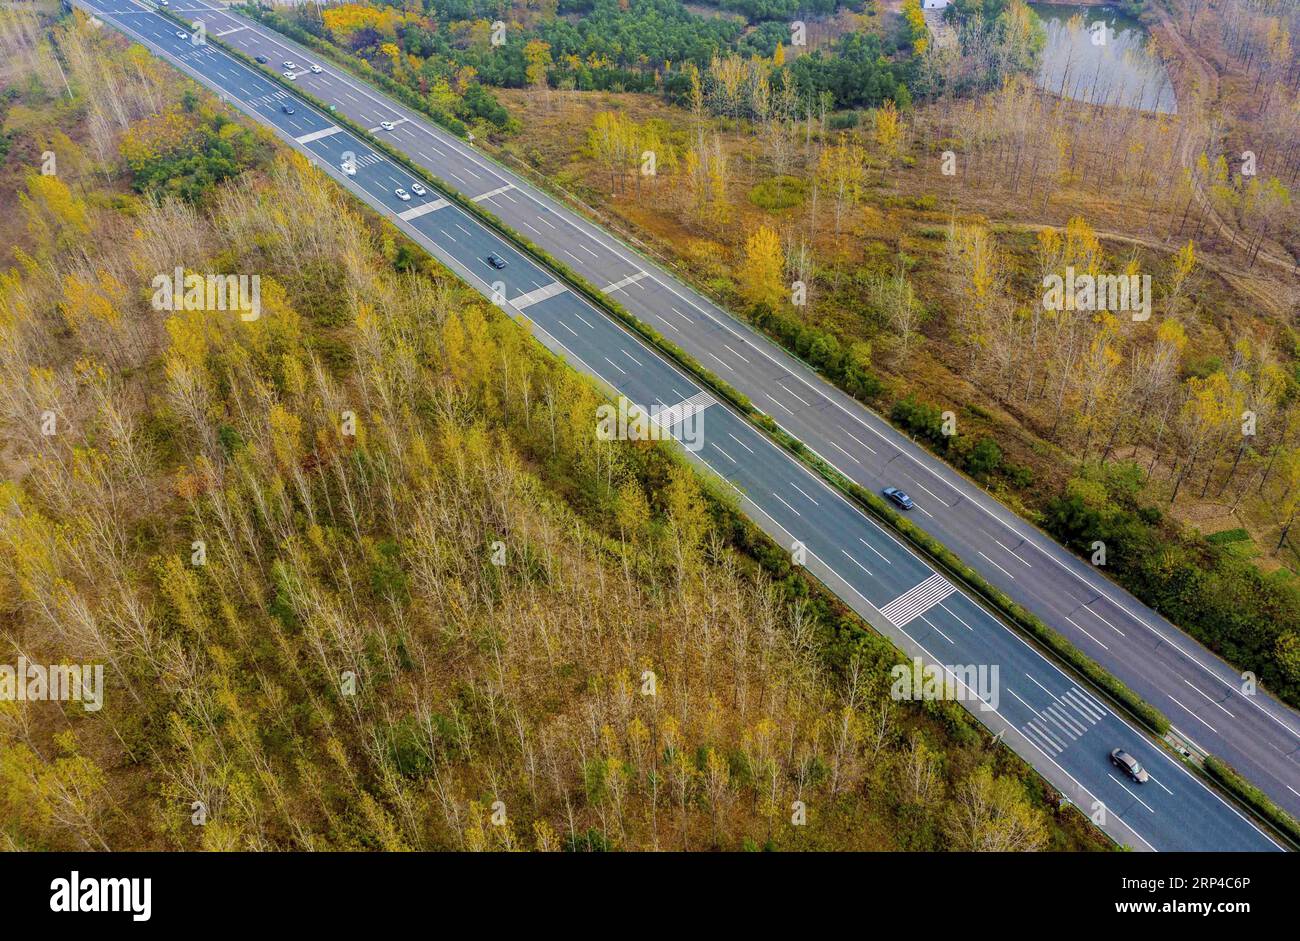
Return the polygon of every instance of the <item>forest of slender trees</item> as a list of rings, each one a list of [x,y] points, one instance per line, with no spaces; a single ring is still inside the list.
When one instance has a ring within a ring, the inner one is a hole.
[[[596,440],[596,390],[311,168],[257,133],[236,147],[237,173],[175,194],[153,173],[158,161],[225,153],[202,133],[223,109],[157,61],[79,20],[49,31],[29,18],[0,12],[5,81],[20,92],[3,117],[17,141],[1,168],[18,238],[0,285],[0,418],[6,433],[0,501],[0,645],[4,659],[105,664],[105,708],[92,714],[69,702],[0,702],[0,841],[17,849],[397,849],[532,850],[812,848],[1012,850],[1098,846],[1096,833],[950,703],[918,706],[889,699],[887,668],[898,655],[801,580],[682,460],[660,446]],[[260,275],[260,316],[198,310],[159,312],[150,302],[150,280],[175,268]],[[66,170],[49,176],[21,160],[52,145]],[[70,94],[60,137],[34,116]],[[234,121],[220,135],[234,140],[249,129]]]

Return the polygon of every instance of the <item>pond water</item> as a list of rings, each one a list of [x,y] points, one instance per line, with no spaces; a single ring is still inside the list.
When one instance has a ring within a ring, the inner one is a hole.
[[[1091,103],[1136,108],[1149,111],[1173,113],[1177,110],[1173,87],[1162,63],[1147,51],[1148,32],[1137,19],[1112,6],[1084,6],[1048,3],[1030,3],[1042,22],[1047,35],[1036,83],[1045,90],[1072,99]],[[1106,24],[1104,36],[1098,22]]]

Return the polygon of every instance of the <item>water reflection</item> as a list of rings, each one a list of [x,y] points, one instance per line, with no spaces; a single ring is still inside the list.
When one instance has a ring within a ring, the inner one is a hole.
[[[1174,91],[1163,64],[1147,50],[1148,34],[1140,22],[1114,8],[1034,3],[1032,7],[1043,22],[1046,38],[1037,79],[1039,86],[1055,94],[1085,102],[1169,113],[1177,111]],[[1105,23],[1104,42],[1099,41],[1102,31],[1098,22]]]

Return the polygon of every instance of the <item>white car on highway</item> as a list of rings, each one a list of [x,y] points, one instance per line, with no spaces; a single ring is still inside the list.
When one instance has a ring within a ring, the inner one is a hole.
[[[296,78],[296,73],[286,71],[283,74],[286,79],[293,82]]]
[[[411,197],[409,193],[404,189],[400,187],[394,190],[395,195],[402,201],[410,201]]]
[[[387,121],[381,121],[379,127],[386,131],[392,131],[394,128],[394,123]]]
[[[410,188],[413,193],[418,196],[423,197],[427,195],[427,190],[418,182],[416,183],[412,183]]]
[[[312,64],[309,69],[311,73],[316,74],[321,74],[323,70],[319,65]]]

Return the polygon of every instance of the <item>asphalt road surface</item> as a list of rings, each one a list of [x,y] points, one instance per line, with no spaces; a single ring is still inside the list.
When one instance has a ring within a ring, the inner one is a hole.
[[[997,666],[1000,682],[987,703],[970,698],[968,708],[1117,840],[1142,850],[1277,849],[1263,833],[1097,697],[1084,690],[993,616],[729,407],[483,224],[434,192],[402,201],[394,190],[413,192],[414,177],[330,118],[211,44],[195,46],[176,24],[134,0],[75,0],[275,131],[509,313],[524,316],[540,341],[617,393],[661,416],[658,424],[683,439],[692,420],[701,423],[703,447],[691,456],[735,487],[747,512],[783,545],[803,544],[809,569],[873,625],[907,651],[937,664]],[[1168,712],[1184,711],[1191,738],[1237,765],[1280,801],[1300,810],[1297,734],[1300,718],[1268,697],[1239,695],[1234,671],[855,402],[823,382],[804,366],[604,232],[428,121],[295,44],[249,21],[193,0],[178,0],[169,9],[180,17],[203,20],[207,33],[294,76],[297,85],[385,139],[609,293],[745,394],[793,434],[865,487],[901,486],[915,497],[917,522],[1147,698]],[[1126,779],[1106,758],[1114,747],[1124,747],[1146,765],[1152,779],[1141,786]],[[484,260],[494,251],[508,263],[499,271]],[[341,170],[350,157],[355,175]]]

